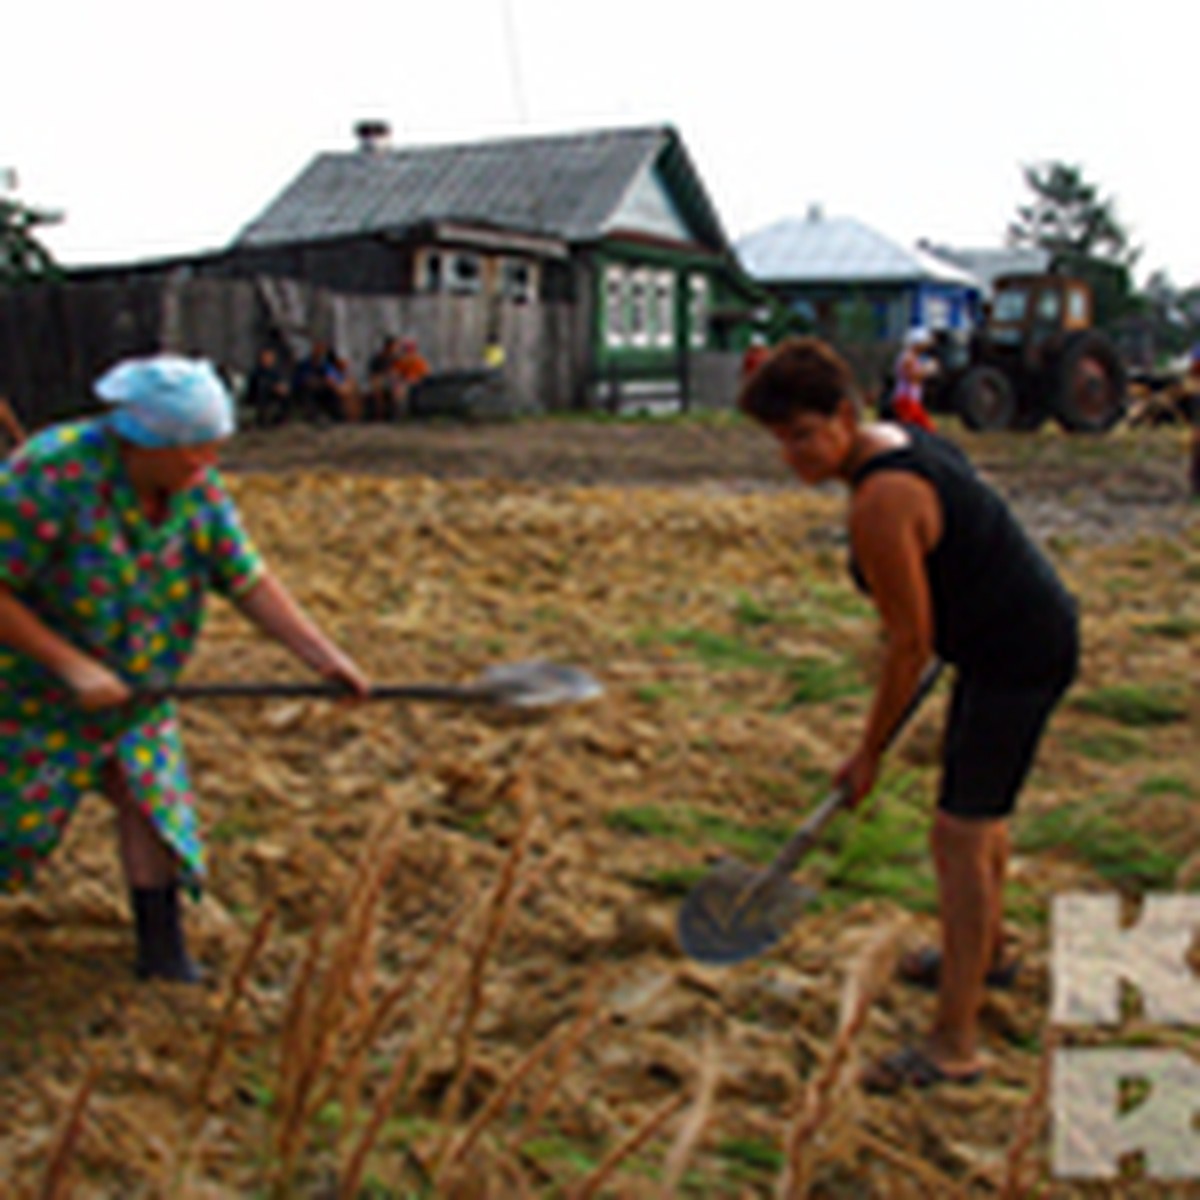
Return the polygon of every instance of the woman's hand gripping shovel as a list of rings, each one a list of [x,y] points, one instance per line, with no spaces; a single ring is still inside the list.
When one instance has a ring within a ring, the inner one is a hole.
[[[830,820],[845,804],[846,794],[840,787],[831,792],[790,837],[771,864],[761,871],[737,860],[726,859],[716,864],[712,871],[692,889],[681,908],[677,923],[678,940],[684,952],[698,961],[715,965],[732,964],[757,956],[784,938],[813,893],[790,880],[791,872],[812,847]],[[926,668],[906,708],[887,739],[889,746],[910,719],[939,677],[942,665],[937,659]]]

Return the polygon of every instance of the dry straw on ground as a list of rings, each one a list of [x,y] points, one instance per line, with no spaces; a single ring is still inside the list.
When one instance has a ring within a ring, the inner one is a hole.
[[[541,657],[581,663],[609,685],[601,702],[521,723],[456,710],[282,703],[187,707],[182,714],[214,871],[204,902],[187,913],[194,946],[219,980],[216,993],[135,984],[110,815],[86,805],[34,894],[0,902],[0,1156],[20,1200],[43,1194],[121,1200],[155,1189],[175,1200],[260,1194],[361,1199],[441,1194],[560,1200],[570,1195],[750,1200],[775,1194],[993,1196],[1041,1187],[1054,1200],[1081,1195],[1049,1178],[1042,1131],[1049,896],[1068,887],[1111,887],[1121,871],[1186,881],[1197,856],[1194,661],[1200,636],[1200,534],[1168,497],[1130,506],[1157,443],[1140,444],[1126,471],[1089,441],[1072,467],[1045,438],[982,443],[984,467],[1013,488],[1084,606],[1085,658],[1076,697],[1163,701],[1141,725],[1068,703],[1055,720],[1021,805],[1010,900],[1028,966],[1015,995],[990,998],[983,1031],[996,1072],[970,1091],[864,1101],[852,1082],[857,1056],[886,1052],[928,1022],[929,997],[885,982],[888,930],[909,910],[914,937],[933,936],[925,829],[936,777],[937,699],[885,766],[878,805],[855,818],[865,837],[840,856],[844,828],[803,869],[823,898],[776,957],[720,973],[684,964],[671,930],[680,893],[715,855],[770,852],[826,785],[859,728],[877,627],[846,578],[837,498],[740,484],[579,488],[486,480],[378,479],[323,473],[233,479],[247,524],[296,594],[382,679],[471,679],[490,663]],[[296,666],[218,605],[191,673],[196,678],[290,678]],[[848,936],[878,952],[848,966]],[[486,441],[454,460],[487,462]],[[572,428],[570,453],[590,449]]]

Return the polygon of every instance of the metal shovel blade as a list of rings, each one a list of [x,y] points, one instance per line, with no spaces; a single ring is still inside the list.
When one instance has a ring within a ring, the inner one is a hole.
[[[710,872],[688,895],[678,914],[677,934],[682,950],[695,960],[716,965],[728,965],[754,957],[768,950],[788,933],[803,909],[817,895],[813,890],[796,884],[785,875],[757,869],[737,860],[727,859],[717,863]]]
[[[496,702],[523,708],[537,708],[584,702],[603,695],[603,687],[595,677],[578,667],[542,661],[495,665],[485,671],[478,686],[479,690],[490,695]]]

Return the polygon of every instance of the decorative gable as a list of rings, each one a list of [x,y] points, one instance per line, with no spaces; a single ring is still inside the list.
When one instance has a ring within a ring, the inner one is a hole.
[[[603,226],[603,233],[624,232],[635,232],[682,241],[689,241],[695,236],[680,213],[666,186],[654,169],[645,169],[635,178],[620,203]]]

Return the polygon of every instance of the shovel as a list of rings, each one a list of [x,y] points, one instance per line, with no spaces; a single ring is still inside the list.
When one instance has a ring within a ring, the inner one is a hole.
[[[790,873],[816,842],[823,829],[846,802],[846,792],[840,787],[834,789],[794,832],[771,863],[762,871],[732,858],[720,861],[689,893],[680,910],[677,923],[678,941],[686,954],[701,962],[720,965],[737,963],[765,952],[786,934],[814,893],[790,880]],[[943,665],[935,659],[925,670],[908,705],[886,739],[889,745],[908,721],[937,680]]]
[[[603,694],[603,686],[592,675],[578,667],[537,660],[490,667],[476,680],[460,685],[433,683],[385,684],[374,686],[364,699],[493,706],[520,709],[546,708],[591,700]],[[230,682],[181,684],[140,693],[142,699],[302,698],[311,697],[342,699],[352,694],[341,683],[318,682]]]

